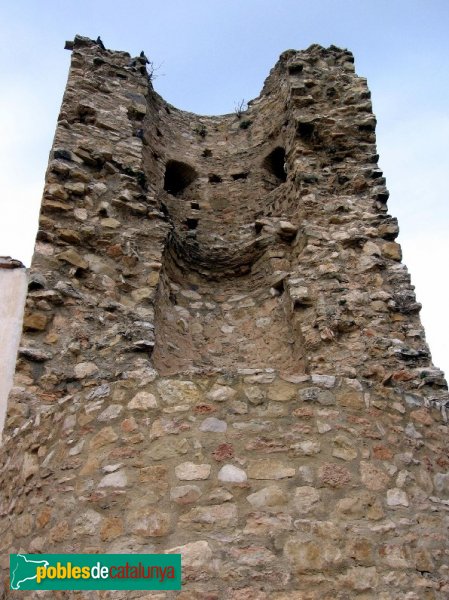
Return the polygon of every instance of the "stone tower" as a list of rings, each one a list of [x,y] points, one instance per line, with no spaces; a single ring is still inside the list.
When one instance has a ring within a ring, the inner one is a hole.
[[[7,552],[182,552],[184,583],[182,592],[42,593],[39,598],[129,598],[198,600],[441,599],[449,597],[449,464],[445,405],[448,391],[442,373],[432,365],[409,275],[401,260],[397,221],[387,213],[388,194],[376,154],[375,124],[366,80],[355,75],[352,53],[332,46],[285,52],[269,75],[261,93],[245,111],[219,117],[202,117],[173,108],[154,92],[144,58],[105,49],[89,39],[78,36],[66,46],[72,51],[72,63],[48,168],[26,306],[23,335],[1,448],[0,537],[5,598],[17,596],[8,590]]]

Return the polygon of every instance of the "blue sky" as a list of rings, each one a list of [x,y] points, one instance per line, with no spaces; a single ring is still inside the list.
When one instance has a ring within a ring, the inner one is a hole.
[[[14,0],[0,6],[0,254],[12,255],[30,265],[45,171],[70,60],[70,52],[63,50],[64,41],[77,33],[95,38],[100,34],[107,47],[138,54],[143,48],[158,68],[155,88],[165,99],[179,108],[203,114],[231,113],[239,99],[248,100],[258,95],[264,80],[280,53],[289,48],[302,49],[314,43],[347,47],[355,54],[357,74],[367,77],[378,122],[377,132],[380,161],[390,191],[389,212],[399,219],[404,256],[423,307],[422,317],[436,365],[449,372],[448,315],[446,304],[449,288],[447,273],[449,254],[449,82],[448,71],[449,43],[449,0],[244,0],[96,1]]]

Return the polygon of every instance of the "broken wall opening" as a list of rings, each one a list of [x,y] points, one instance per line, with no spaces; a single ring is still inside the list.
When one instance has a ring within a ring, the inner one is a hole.
[[[196,178],[197,174],[194,168],[187,164],[176,160],[170,160],[167,162],[164,179],[164,190],[170,194],[176,196],[180,195]]]
[[[286,160],[286,156],[285,149],[279,146],[272,150],[268,156],[264,160],[262,165],[265,169],[267,171],[277,179],[279,183],[285,182],[287,177],[285,167]]]

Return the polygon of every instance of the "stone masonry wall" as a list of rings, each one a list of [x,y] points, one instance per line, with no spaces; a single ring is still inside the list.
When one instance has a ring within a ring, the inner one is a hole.
[[[401,262],[397,221],[387,214],[385,181],[377,165],[373,115],[366,80],[355,75],[352,54],[334,47],[285,52],[270,74],[261,93],[243,113],[207,118],[176,110],[154,92],[144,58],[104,49],[79,35],[67,45],[72,51],[72,63],[49,163],[24,320],[24,330],[0,456],[0,541],[5,599],[19,594],[8,591],[7,552],[181,552],[183,556],[183,592],[21,593],[20,598],[95,598],[303,600],[337,599],[443,599],[449,596],[449,473],[446,381],[431,361],[409,275]]]

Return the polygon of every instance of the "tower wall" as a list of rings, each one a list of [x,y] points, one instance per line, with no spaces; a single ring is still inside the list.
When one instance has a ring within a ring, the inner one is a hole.
[[[176,110],[154,92],[143,59],[103,49],[86,38],[74,38],[72,63],[49,163],[27,300],[23,334],[1,451],[0,546],[3,552],[182,552],[185,577],[180,599],[444,598],[449,591],[447,542],[449,489],[446,412],[447,390],[443,374],[432,365],[409,275],[401,260],[397,221],[387,213],[385,180],[376,163],[375,124],[366,80],[355,75],[352,54],[334,47],[285,52],[270,74],[261,93],[242,114],[204,117]],[[170,593],[113,592],[85,597],[171,598]],[[73,597],[73,593],[52,593],[52,597]]]

